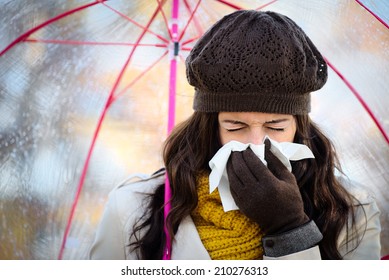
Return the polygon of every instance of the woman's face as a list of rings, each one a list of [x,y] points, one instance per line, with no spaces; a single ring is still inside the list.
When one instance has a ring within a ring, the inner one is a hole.
[[[223,145],[233,140],[245,143],[262,144],[265,136],[269,136],[270,138],[279,142],[293,142],[294,137],[296,130],[296,122],[293,115],[277,114],[254,112],[220,112],[218,116],[219,132],[221,144]]]

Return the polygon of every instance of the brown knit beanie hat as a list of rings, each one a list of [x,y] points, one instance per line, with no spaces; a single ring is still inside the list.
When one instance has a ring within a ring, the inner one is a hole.
[[[211,27],[196,44],[186,60],[188,82],[195,87],[195,95],[193,107],[195,111],[210,112],[230,111],[263,112],[298,115],[308,113],[310,109],[310,92],[320,89],[325,83],[327,79],[327,65],[321,54],[300,27],[288,17],[274,12],[263,12],[251,10],[235,12],[224,17]]]

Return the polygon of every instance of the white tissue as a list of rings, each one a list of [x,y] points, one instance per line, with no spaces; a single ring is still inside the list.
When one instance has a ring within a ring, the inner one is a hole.
[[[222,203],[225,212],[238,209],[230,192],[230,190],[226,167],[231,152],[236,151],[242,151],[250,147],[253,151],[266,166],[267,164],[264,158],[264,153],[265,145],[263,144],[257,145],[249,143],[248,145],[237,141],[231,141],[224,145],[214,156],[210,161],[209,165],[212,171],[209,176],[210,188],[210,194],[217,188],[218,188]],[[287,142],[282,142],[280,143],[273,140],[266,136],[265,139],[269,139],[271,142],[271,150],[275,156],[277,156],[290,172],[292,170],[290,162],[292,160],[294,161],[309,158],[315,158],[312,152],[306,145]]]

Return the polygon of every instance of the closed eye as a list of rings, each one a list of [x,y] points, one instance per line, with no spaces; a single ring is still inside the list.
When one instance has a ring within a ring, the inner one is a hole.
[[[227,131],[230,132],[238,131],[244,128],[245,127],[241,127],[237,128],[229,129],[226,128]]]
[[[285,128],[280,128],[270,127],[266,127],[269,129],[275,131],[285,131]]]

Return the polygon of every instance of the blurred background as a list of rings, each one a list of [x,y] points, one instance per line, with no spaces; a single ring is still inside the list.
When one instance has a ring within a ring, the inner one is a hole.
[[[382,213],[382,255],[389,255],[389,114],[388,82],[389,70],[389,1],[322,0],[300,1],[295,0],[255,1],[179,0],[178,21],[172,20],[172,1],[156,1],[30,0],[0,0],[0,259],[58,259],[66,228],[70,227],[63,253],[63,259],[85,259],[109,192],[132,173],[151,173],[162,167],[161,146],[167,134],[170,64],[173,54],[172,34],[169,29],[173,23],[178,23],[179,44],[176,92],[176,123],[186,119],[192,112],[193,89],[188,85],[185,75],[184,60],[197,38],[219,18],[239,8],[273,10],[289,16],[301,26],[333,67],[329,72],[329,80],[323,89],[312,94],[312,117],[335,143],[344,170],[349,177],[365,185],[376,198]],[[85,180],[80,184],[89,149],[91,154]],[[92,151],[91,146],[95,137],[96,141]],[[74,216],[68,221],[73,208]]]

